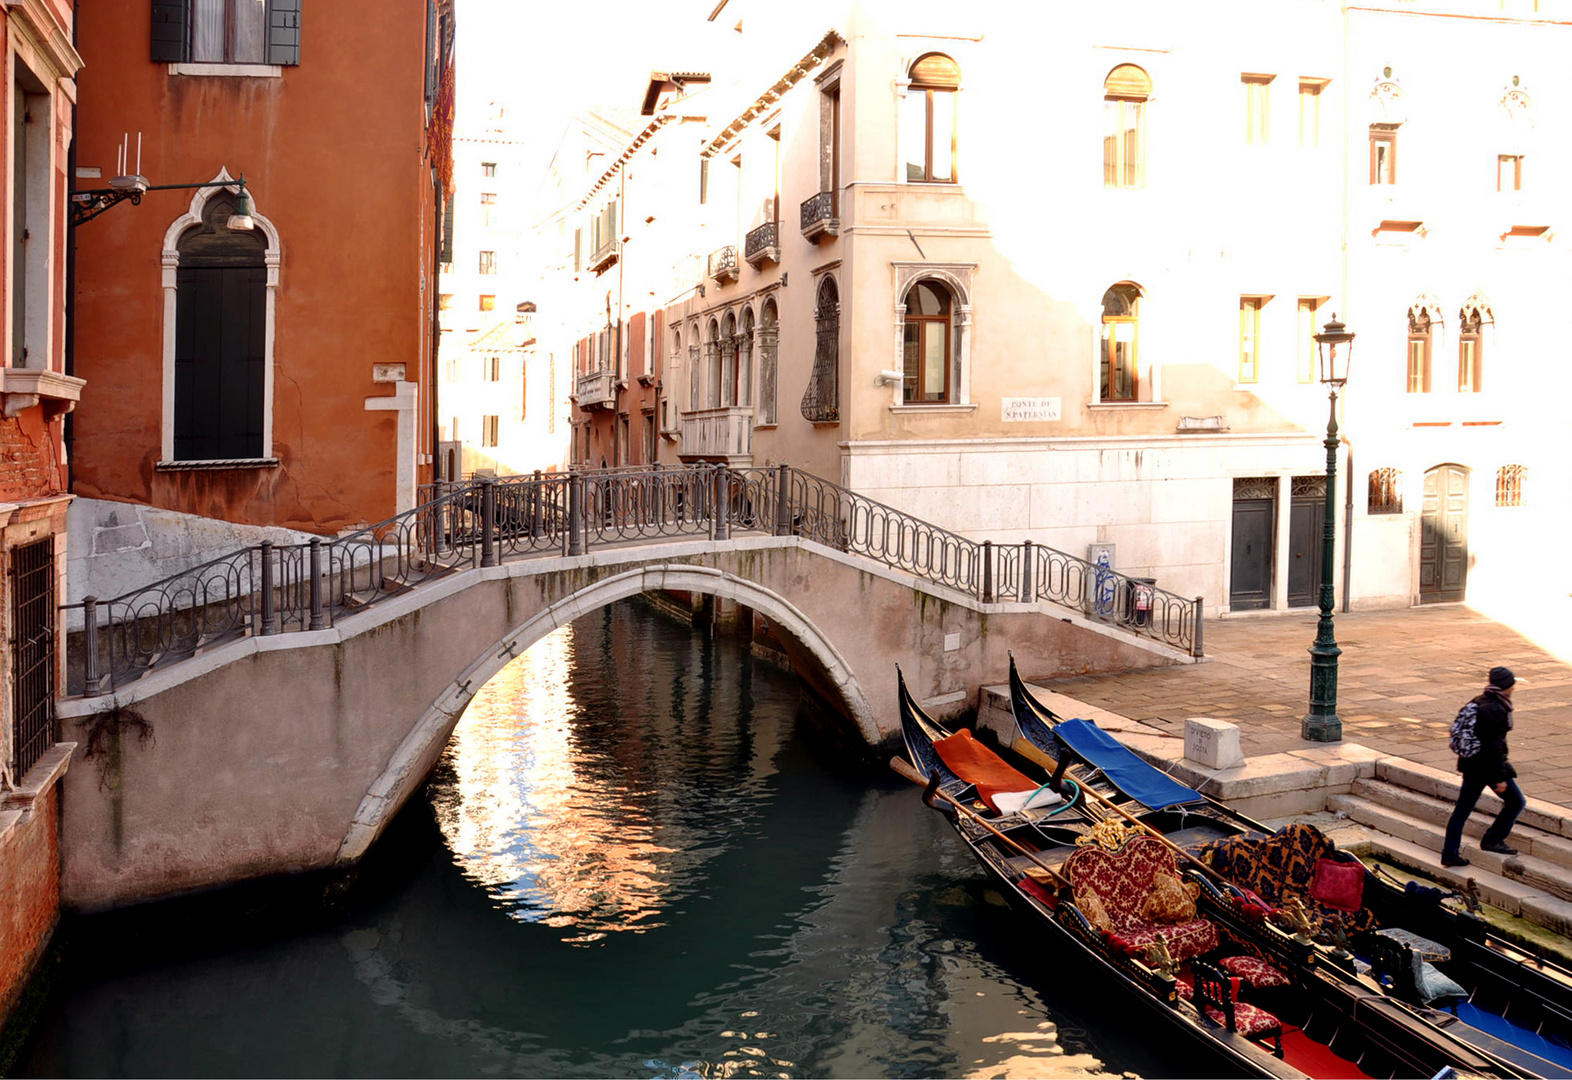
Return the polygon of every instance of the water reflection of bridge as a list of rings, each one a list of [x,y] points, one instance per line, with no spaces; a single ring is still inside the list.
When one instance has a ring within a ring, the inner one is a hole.
[[[486,680],[552,630],[618,599],[651,592],[708,595],[739,606],[744,626],[764,626],[799,675],[876,747],[895,736],[893,666],[899,662],[926,698],[964,707],[978,684],[1002,678],[1009,649],[1035,674],[1134,669],[1183,661],[1200,651],[1199,605],[1044,547],[974,543],[795,470],[703,468],[631,470],[482,482],[446,489],[415,511],[350,537],[287,548],[263,544],[114,600],[83,602],[71,669],[77,697],[61,701],[63,723],[95,759],[69,773],[64,880],[68,902],[85,906],[116,904],[259,874],[322,867],[357,860],[434,764],[465,705]],[[1099,603],[1110,583],[1124,603]]]

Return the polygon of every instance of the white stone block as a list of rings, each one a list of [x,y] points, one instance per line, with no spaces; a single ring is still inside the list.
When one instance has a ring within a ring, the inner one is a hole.
[[[1243,764],[1245,759],[1241,746],[1240,735],[1237,725],[1223,721],[1205,718],[1187,718],[1185,728],[1185,745],[1184,756],[1188,759],[1211,769],[1231,769]]]

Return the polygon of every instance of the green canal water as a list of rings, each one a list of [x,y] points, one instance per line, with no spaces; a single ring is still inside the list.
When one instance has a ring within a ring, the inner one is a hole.
[[[468,709],[432,779],[378,844],[351,887],[325,895],[321,881],[285,882],[69,921],[62,931],[53,990],[16,1067],[23,1076],[955,1077],[1173,1075],[1185,1069],[1127,1027],[1115,1002],[1087,992],[1003,905],[940,817],[922,806],[916,791],[852,751],[801,699],[795,679],[751,657],[737,642],[699,634],[628,602],[584,618],[543,640],[491,681]]]

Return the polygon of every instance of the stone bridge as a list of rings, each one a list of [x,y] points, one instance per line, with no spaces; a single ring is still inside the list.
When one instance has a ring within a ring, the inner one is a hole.
[[[428,548],[474,550],[416,582],[386,571],[407,567],[406,544],[383,528],[372,547],[326,555],[316,544],[294,564],[264,546],[258,586],[240,587],[251,607],[243,626],[200,642],[174,641],[167,626],[153,635],[163,652],[128,666],[126,651],[151,633],[145,591],[120,605],[140,619],[121,626],[118,649],[104,647],[103,604],[87,605],[88,629],[97,634],[81,695],[60,700],[61,739],[76,741],[81,761],[66,775],[62,884],[65,903],[88,911],[259,877],[354,864],[433,768],[469,700],[493,674],[553,630],[617,600],[648,593],[697,594],[721,599],[758,618],[801,678],[882,754],[898,739],[894,665],[941,714],[968,708],[978,685],[1005,680],[1009,649],[1034,676],[1133,669],[1190,661],[1199,644],[1179,648],[1083,609],[1042,599],[1037,587],[1001,571],[1014,596],[999,596],[989,571],[982,594],[868,553],[844,524],[857,516],[839,507],[836,544],[824,544],[801,509],[766,491],[776,527],[762,528],[755,500],[735,500],[727,514],[702,514],[702,499],[684,499],[683,520],[701,519],[707,535],[629,536],[631,515],[603,513],[595,495],[562,488],[562,534],[539,525],[550,518],[540,483],[524,497],[532,523],[513,548],[496,490],[445,497],[452,511],[440,526],[417,517]],[[188,582],[159,594],[180,626],[214,622],[212,602],[198,614],[170,599],[200,591]],[[304,581],[288,567],[310,565]],[[738,481],[719,469],[722,486]]]

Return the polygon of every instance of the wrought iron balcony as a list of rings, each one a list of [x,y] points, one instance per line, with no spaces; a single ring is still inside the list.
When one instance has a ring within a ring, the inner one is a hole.
[[[817,243],[827,236],[834,237],[838,235],[839,223],[836,213],[835,193],[830,190],[818,193],[801,203],[801,231],[805,238]]]
[[[778,222],[770,221],[759,226],[748,233],[745,242],[745,259],[757,270],[770,262],[778,263],[780,258]]]
[[[615,263],[620,253],[620,244],[614,236],[592,254],[587,265],[588,270],[595,273],[600,273]]]
[[[679,456],[685,460],[724,460],[731,464],[744,464],[751,461],[753,442],[753,408],[749,406],[728,406],[717,408],[684,412],[681,418],[682,441]]]
[[[612,408],[615,404],[615,373],[609,370],[580,375],[576,380],[574,398],[579,408]]]
[[[711,253],[708,262],[708,276],[718,284],[737,280],[739,269],[736,245],[726,245]]]

